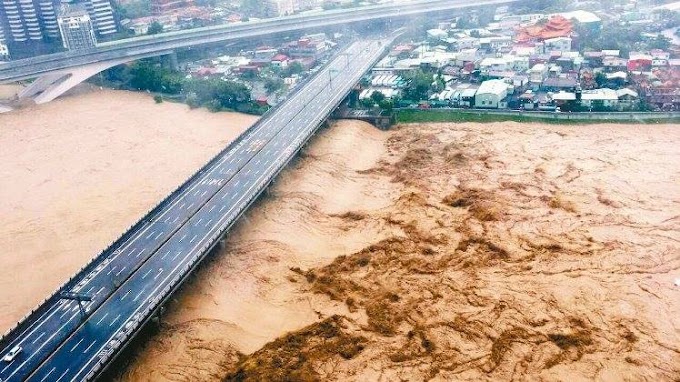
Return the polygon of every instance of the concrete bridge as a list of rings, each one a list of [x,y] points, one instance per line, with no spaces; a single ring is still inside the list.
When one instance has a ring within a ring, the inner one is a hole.
[[[419,15],[436,14],[441,17],[442,12],[460,9],[502,5],[519,1],[517,0],[481,0],[477,2],[468,2],[461,0],[414,0],[407,3],[389,4],[329,11],[311,15],[298,15],[234,24],[207,27],[149,36],[144,36],[99,44],[95,49],[82,51],[71,51],[19,60],[0,65],[0,83],[16,82],[20,80],[37,79],[19,95],[20,99],[33,98],[36,103],[46,103],[58,97],[79,83],[96,74],[111,67],[143,58],[172,54],[177,49],[211,43],[245,39],[291,32],[377,20],[403,20]]]

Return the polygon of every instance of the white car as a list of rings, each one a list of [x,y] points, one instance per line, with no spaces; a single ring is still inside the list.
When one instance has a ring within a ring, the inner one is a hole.
[[[14,347],[1,359],[5,362],[10,362],[14,360],[22,350],[22,348],[18,345]]]

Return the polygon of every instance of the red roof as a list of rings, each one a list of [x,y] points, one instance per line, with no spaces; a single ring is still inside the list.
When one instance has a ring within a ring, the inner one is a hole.
[[[272,61],[287,61],[291,59],[287,56],[283,54],[278,54],[272,58]]]

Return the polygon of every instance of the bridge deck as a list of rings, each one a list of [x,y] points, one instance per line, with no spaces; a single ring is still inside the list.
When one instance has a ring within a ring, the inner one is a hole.
[[[202,169],[159,207],[153,211],[69,284],[62,292],[77,292],[92,296],[92,301],[84,303],[88,312],[86,317],[82,317],[76,302],[51,298],[14,331],[1,341],[0,357],[16,346],[24,349],[12,362],[0,364],[0,381],[76,381],[93,379],[219,240],[222,236],[292,158],[328,115],[342,100],[364,72],[379,59],[387,45],[385,41],[355,42],[297,91],[284,103],[253,126],[236,142]]]

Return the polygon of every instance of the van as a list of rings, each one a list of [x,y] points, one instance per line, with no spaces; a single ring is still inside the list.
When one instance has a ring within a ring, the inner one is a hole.
[[[18,355],[22,350],[22,349],[19,345],[15,346],[4,356],[2,360],[5,362],[12,362]]]

